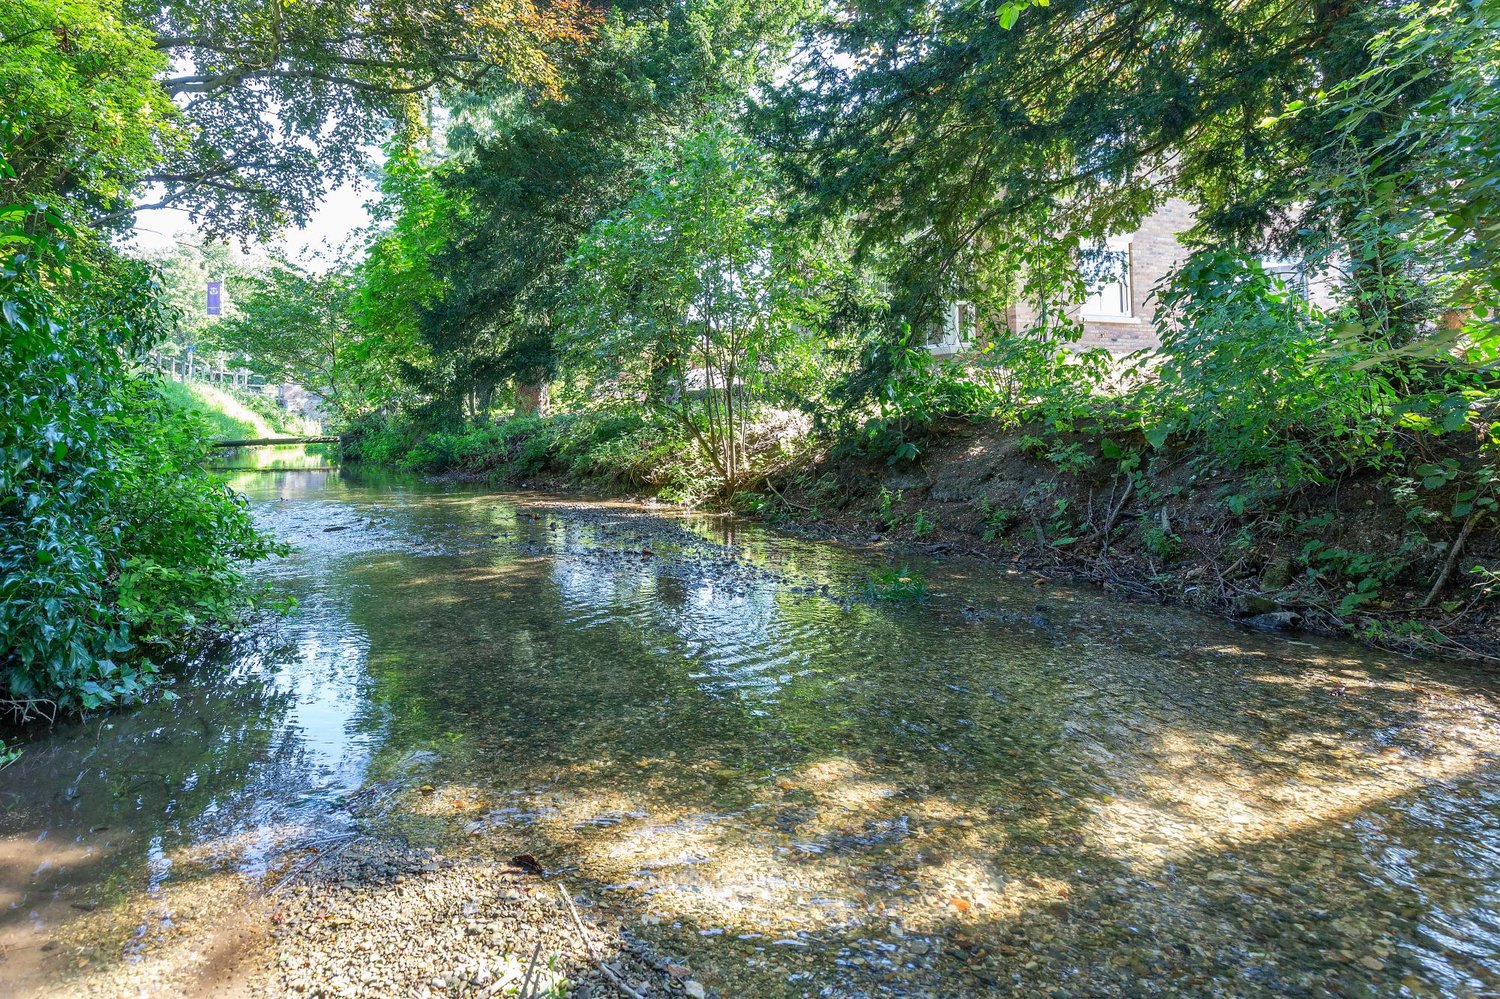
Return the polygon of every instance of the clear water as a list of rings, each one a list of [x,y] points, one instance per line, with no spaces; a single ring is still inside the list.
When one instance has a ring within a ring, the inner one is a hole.
[[[175,701],[59,727],[0,775],[0,983],[75,989],[167,941],[192,910],[173,893],[194,882],[254,886],[291,845],[338,834],[350,822],[342,801],[371,780],[432,787],[395,796],[390,820],[411,836],[458,849],[481,840],[530,851],[726,995],[1216,995],[1500,995],[1500,684],[1483,670],[1403,659],[1330,642],[1292,641],[1009,573],[995,563],[911,564],[932,592],[920,606],[862,599],[869,575],[903,563],[665,510],[377,480],[317,469],[244,472],[236,479],[264,522],[299,548],[255,575],[300,601],[293,615],[262,623],[183,674]]]

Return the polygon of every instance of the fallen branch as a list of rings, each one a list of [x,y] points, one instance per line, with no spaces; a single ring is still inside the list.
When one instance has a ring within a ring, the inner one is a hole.
[[[1102,552],[1091,564],[1094,581],[1099,584],[1107,584],[1132,591],[1139,595],[1159,599],[1162,595],[1159,590],[1144,583],[1132,580],[1117,573],[1106,557],[1106,553]],[[1080,556],[1079,561],[1084,562]]]
[[[1432,646],[1438,650],[1450,653],[1456,651],[1470,657],[1487,661],[1500,663],[1500,657],[1477,651],[1439,632],[1445,643]]]
[[[1133,494],[1135,482],[1133,476],[1126,475],[1126,485],[1119,500],[1110,511],[1101,530],[1102,544],[1104,551],[1108,550],[1110,536],[1116,524],[1121,513]]]
[[[267,894],[273,896],[277,894],[289,885],[295,880],[308,872],[321,861],[330,857],[335,857],[360,837],[358,833],[351,833],[330,850],[320,850],[308,859],[295,867],[284,876]]]
[[[210,445],[214,448],[226,448],[293,445],[324,443],[340,443],[340,437],[331,435],[271,438],[243,439],[216,441]]]
[[[799,509],[811,513],[816,513],[816,508],[794,503],[786,498],[782,493],[775,488],[769,477],[765,477],[764,483],[769,490],[785,505],[790,508]]]
[[[564,884],[559,881],[558,889],[566,903],[576,927],[594,964],[623,992],[634,999],[644,999],[643,994],[636,991],[627,984],[616,972],[603,962],[583,924],[571,897]]]
[[[475,993],[472,999],[492,999],[503,991],[516,981],[518,973],[512,968],[503,970],[497,966],[495,980]]]
[[[10,712],[17,723],[29,721],[32,717],[44,718],[50,725],[57,721],[58,706],[56,701],[42,698],[27,698],[13,699],[0,699],[0,712]]]
[[[1448,556],[1442,569],[1427,596],[1419,606],[1423,609],[1428,608],[1436,599],[1447,584],[1464,545],[1481,511],[1476,507],[1470,513],[1464,522],[1458,535],[1449,550]]]

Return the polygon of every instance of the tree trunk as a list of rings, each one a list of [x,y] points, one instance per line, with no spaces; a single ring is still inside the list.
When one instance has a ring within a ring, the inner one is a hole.
[[[535,416],[542,417],[547,416],[548,398],[548,389],[545,380],[532,383],[517,383],[515,387],[516,402],[515,415],[519,417]]]

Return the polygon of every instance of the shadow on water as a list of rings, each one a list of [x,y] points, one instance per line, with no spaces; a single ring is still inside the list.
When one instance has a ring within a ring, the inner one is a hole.
[[[1008,577],[986,564],[921,565],[935,594],[926,606],[873,605],[856,594],[880,559],[738,529],[725,547],[720,523],[655,515],[638,507],[499,495],[316,470],[241,476],[263,520],[300,548],[260,574],[300,599],[296,614],[225,650],[179,687],[184,700],[60,729],[0,777],[8,948],[43,947],[76,900],[105,907],[201,868],[257,874],[286,845],[338,826],[340,798],[369,780],[398,779],[417,752],[430,794],[407,784],[387,822],[406,839],[476,855],[531,851],[727,995],[898,994],[1481,995],[1500,986],[1500,797],[1497,687],[1480,673],[1251,634],[1193,616]],[[95,946],[100,965],[129,954]]]

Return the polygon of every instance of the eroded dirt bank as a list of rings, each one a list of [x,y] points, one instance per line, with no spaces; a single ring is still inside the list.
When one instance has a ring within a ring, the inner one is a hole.
[[[1034,433],[1028,428],[1002,429],[964,422],[939,427],[916,461],[898,463],[824,454],[781,482],[766,511],[773,521],[811,536],[861,544],[906,545],[927,554],[971,554],[1095,585],[1132,598],[1190,606],[1270,630],[1351,636],[1384,647],[1500,664],[1500,591],[1491,580],[1500,570],[1500,518],[1474,509],[1450,468],[1478,467],[1477,454],[1432,454],[1432,476],[1424,481],[1367,471],[1339,481],[1278,491],[1233,474],[1200,475],[1185,456],[1153,451],[1142,441],[1083,433]]]

